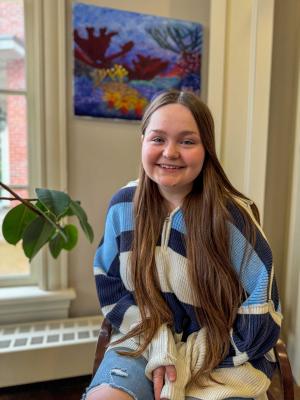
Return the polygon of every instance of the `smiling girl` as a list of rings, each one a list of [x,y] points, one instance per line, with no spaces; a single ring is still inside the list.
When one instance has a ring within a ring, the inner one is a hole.
[[[102,311],[113,327],[112,341],[96,374],[84,397],[89,400],[103,399],[178,400],[267,399],[266,394],[274,367],[273,348],[279,336],[281,320],[280,307],[270,248],[259,224],[258,210],[251,200],[234,188],[226,176],[217,158],[215,148],[213,119],[207,106],[191,93],[171,91],[160,94],[147,108],[142,123],[142,162],[139,180],[124,187],[113,196],[108,210],[104,235],[95,255],[94,268],[98,294]]]

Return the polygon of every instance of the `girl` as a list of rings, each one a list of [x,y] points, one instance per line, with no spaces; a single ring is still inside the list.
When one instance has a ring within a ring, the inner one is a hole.
[[[142,162],[139,180],[129,184],[114,195],[108,210],[104,236],[97,250],[94,263],[96,284],[102,312],[114,328],[111,344],[84,398],[91,400],[101,399],[138,400],[168,399],[172,400],[197,399],[207,400],[236,399],[267,399],[266,394],[274,366],[273,347],[278,339],[281,321],[280,307],[272,262],[271,250],[260,227],[258,210],[251,201],[232,186],[218,161],[215,148],[213,119],[207,106],[191,93],[172,91],[160,94],[147,108],[142,123]]]

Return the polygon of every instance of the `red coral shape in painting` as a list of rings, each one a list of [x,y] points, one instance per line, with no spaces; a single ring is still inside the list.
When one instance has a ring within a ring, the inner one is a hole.
[[[201,65],[201,55],[196,53],[183,52],[178,63],[179,68],[186,74],[191,73],[196,73],[200,71]]]
[[[134,47],[134,41],[129,41],[122,45],[120,51],[114,53],[110,55],[106,54],[110,46],[112,38],[116,35],[119,35],[117,31],[108,32],[106,27],[100,29],[98,37],[95,34],[95,28],[91,27],[86,28],[88,34],[88,38],[82,38],[79,34],[77,29],[74,30],[74,40],[76,44],[75,49],[75,57],[85,63],[93,67],[98,68],[110,68],[113,64],[113,60],[126,54]]]
[[[133,60],[134,68],[126,67],[129,72],[129,78],[131,79],[148,80],[152,79],[160,73],[161,73],[166,69],[169,64],[170,63],[159,58],[155,58],[150,56],[144,56],[138,53],[137,55],[138,60]]]

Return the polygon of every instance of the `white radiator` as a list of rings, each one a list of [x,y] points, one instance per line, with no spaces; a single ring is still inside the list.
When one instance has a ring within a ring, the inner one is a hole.
[[[100,328],[101,320],[101,315],[96,317],[70,318],[70,319],[19,324],[15,325],[0,326],[0,387],[51,380],[90,374],[92,370],[96,343]]]

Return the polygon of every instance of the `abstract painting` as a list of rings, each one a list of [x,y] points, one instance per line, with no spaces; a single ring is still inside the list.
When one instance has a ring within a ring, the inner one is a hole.
[[[134,120],[141,119],[144,109],[154,96],[161,91],[169,89],[189,90],[199,94],[201,89],[201,65],[203,34],[202,25],[198,23],[119,10],[84,4],[75,2],[73,6],[73,41],[74,48],[73,95],[74,112],[76,116],[85,116]]]

